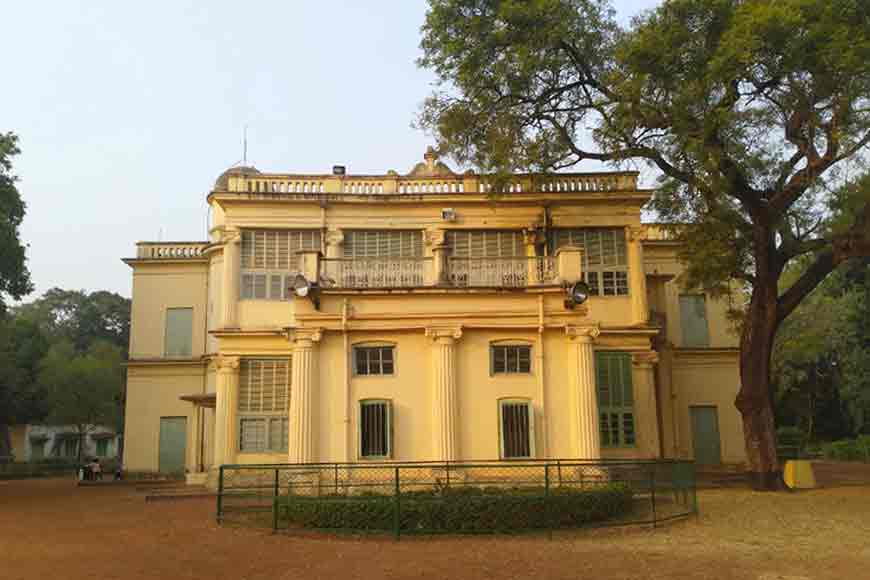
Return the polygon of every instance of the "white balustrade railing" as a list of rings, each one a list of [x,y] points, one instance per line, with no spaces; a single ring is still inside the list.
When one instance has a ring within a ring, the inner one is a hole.
[[[196,242],[183,242],[177,243],[167,242],[163,243],[159,242],[144,242],[137,244],[137,258],[142,259],[168,260],[189,259],[197,259],[202,257],[202,253],[207,244]]]
[[[461,287],[524,287],[552,283],[558,274],[554,257],[540,257],[528,258],[520,257],[498,258],[465,258],[453,257],[448,260],[447,279],[451,285]]]
[[[427,284],[432,260],[427,258],[342,258],[338,259],[325,259],[321,261],[321,285],[326,288],[386,288],[419,287]]]

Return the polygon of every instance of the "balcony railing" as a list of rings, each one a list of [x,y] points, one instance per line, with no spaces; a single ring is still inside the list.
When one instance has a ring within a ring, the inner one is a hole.
[[[430,274],[432,262],[431,258],[340,258],[321,260],[321,282],[324,287],[351,288],[395,288],[424,286],[432,278]]]
[[[526,258],[521,257],[501,258],[467,258],[453,257],[448,259],[447,266],[447,279],[450,285],[460,287],[523,287],[553,283],[557,275],[556,263],[554,258],[550,256]]]
[[[203,250],[208,244],[205,242],[141,242],[137,244],[137,259],[167,260],[194,259],[201,259]]]

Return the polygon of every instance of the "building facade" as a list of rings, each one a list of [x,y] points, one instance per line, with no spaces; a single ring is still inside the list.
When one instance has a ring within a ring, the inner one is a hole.
[[[80,435],[75,426],[69,425],[55,425],[23,424],[11,426],[12,459],[17,462],[37,462],[47,460],[66,460],[72,462],[82,459],[98,458],[102,460],[112,460],[118,456],[122,439],[112,428],[104,426],[91,426],[88,432]]]
[[[678,245],[656,227],[641,224],[641,209],[652,193],[638,188],[635,173],[515,175],[497,195],[486,176],[454,173],[430,151],[409,174],[347,175],[341,167],[326,175],[268,174],[240,166],[222,173],[208,196],[211,239],[201,242],[139,242],[136,257],[124,260],[133,268],[133,311],[128,375],[124,467],[133,471],[185,471],[191,480],[201,480],[211,467],[226,463],[327,462],[545,458],[693,457],[703,463],[744,461],[740,416],[732,405],[739,387],[737,341],[728,328],[725,303],[679,286]],[[591,292],[583,304],[568,302],[565,285],[582,278]]]

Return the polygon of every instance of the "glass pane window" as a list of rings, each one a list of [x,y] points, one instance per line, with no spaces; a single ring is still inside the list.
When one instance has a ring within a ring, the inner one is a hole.
[[[193,308],[168,308],[166,311],[165,327],[164,350],[165,356],[170,357],[192,357]]]
[[[493,374],[512,373],[531,373],[531,346],[527,345],[491,345],[491,368]]]
[[[634,446],[636,442],[633,402],[633,390],[631,374],[631,354],[616,352],[597,352],[596,357],[597,393],[599,413],[601,445],[607,447],[619,447]]]
[[[343,253],[344,258],[420,258],[423,254],[423,242],[422,231],[416,230],[352,230],[344,232]]]
[[[392,456],[392,449],[391,402],[382,400],[365,400],[360,402],[359,429],[360,456],[364,458],[385,458]]]
[[[395,370],[394,350],[394,346],[359,346],[353,348],[354,371],[356,375],[393,375]]]
[[[680,312],[682,336],[683,340],[682,342],[684,347],[709,347],[709,330],[706,305],[706,297],[702,294],[684,294],[679,297],[680,301]]]
[[[317,230],[244,230],[242,234],[241,251],[241,273],[240,296],[243,299],[285,300],[289,298],[288,288],[299,271],[299,251],[321,251],[321,232]]]
[[[108,455],[109,443],[109,439],[104,438],[96,440],[96,455],[100,457],[104,457]]]
[[[579,247],[582,251],[582,273],[591,295],[615,296],[628,295],[629,291],[628,278],[627,252],[624,228],[582,228],[580,229],[556,229],[551,239],[551,250],[554,252],[561,247],[570,246]]]
[[[243,452],[286,452],[288,447],[290,385],[291,359],[243,359],[240,366],[238,398],[239,426],[239,450]]]
[[[499,402],[501,456],[506,459],[517,458],[530,458],[534,456],[534,442],[533,409],[529,400],[506,400]]]
[[[490,257],[497,258],[526,257],[526,250],[522,232],[514,230],[502,231],[481,230],[469,231],[446,231],[446,241],[452,257],[461,258],[481,258]]]

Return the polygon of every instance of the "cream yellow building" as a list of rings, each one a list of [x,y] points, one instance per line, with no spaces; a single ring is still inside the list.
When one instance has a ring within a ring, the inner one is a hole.
[[[677,245],[657,228],[641,224],[641,209],[652,193],[637,187],[636,173],[515,175],[504,193],[494,194],[484,175],[454,173],[430,151],[409,174],[347,175],[341,167],[326,175],[273,174],[239,166],[222,173],[209,196],[210,240],[202,242],[140,242],[136,257],[124,260],[133,268],[133,303],[127,399],[124,466],[129,471],[186,471],[189,481],[202,481],[210,468],[225,463],[324,462],[542,458],[693,457],[702,463],[736,463],[744,460],[740,418],[732,403],[739,387],[736,339],[728,330],[724,304],[678,285]],[[590,298],[580,305],[569,302],[564,286],[582,277],[590,287]],[[293,284],[300,274],[313,284],[307,297],[294,296]]]

